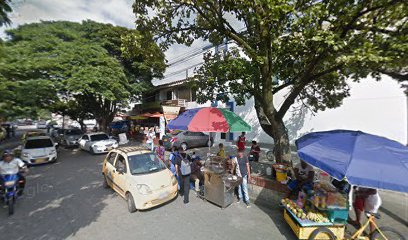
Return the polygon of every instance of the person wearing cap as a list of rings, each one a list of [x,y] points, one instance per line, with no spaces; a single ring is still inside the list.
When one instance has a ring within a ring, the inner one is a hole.
[[[25,185],[25,178],[24,176],[20,174],[20,170],[22,170],[26,171],[26,167],[24,162],[20,159],[19,158],[15,158],[13,153],[9,150],[6,150],[3,154],[2,161],[0,161],[0,175],[5,175],[18,174],[19,178],[22,182],[19,186],[21,190],[19,195],[21,195],[24,189]]]

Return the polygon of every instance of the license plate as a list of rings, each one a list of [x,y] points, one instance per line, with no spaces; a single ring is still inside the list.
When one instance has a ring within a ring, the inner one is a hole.
[[[45,158],[37,158],[39,159],[35,159],[34,162],[35,163],[43,163],[47,161],[49,159]]]

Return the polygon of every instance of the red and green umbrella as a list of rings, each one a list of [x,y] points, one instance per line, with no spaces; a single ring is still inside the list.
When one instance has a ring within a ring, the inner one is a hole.
[[[204,108],[189,109],[182,113],[176,118],[170,121],[167,127],[172,130],[187,130],[193,132],[247,132],[251,131],[251,126],[247,123],[241,118],[234,113],[226,109],[209,107],[202,107]]]

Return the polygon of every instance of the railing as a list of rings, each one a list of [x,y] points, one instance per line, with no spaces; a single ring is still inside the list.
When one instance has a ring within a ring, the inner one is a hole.
[[[163,106],[171,106],[182,107],[186,107],[186,99],[178,99],[174,100],[163,100],[162,103]]]

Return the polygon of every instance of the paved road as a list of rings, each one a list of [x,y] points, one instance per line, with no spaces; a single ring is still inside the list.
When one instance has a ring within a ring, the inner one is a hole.
[[[189,205],[183,205],[181,197],[168,204],[152,210],[131,214],[127,213],[126,202],[109,189],[103,189],[100,172],[103,156],[93,156],[85,152],[60,149],[60,161],[55,164],[35,167],[30,170],[25,197],[17,203],[15,216],[7,217],[6,209],[0,208],[0,233],[1,239],[124,239],[189,239],[193,238],[197,240],[222,239],[295,239],[287,225],[282,222],[280,211],[276,208],[252,206],[249,210],[242,205],[235,204],[223,210],[211,204],[193,197]]]
[[[168,204],[152,210],[131,214],[127,213],[126,202],[111,190],[102,188],[102,179],[100,173],[103,155],[93,156],[85,152],[74,150],[68,150],[61,148],[59,161],[55,164],[39,166],[31,169],[27,178],[28,182],[25,196],[17,203],[15,216],[7,217],[5,208],[0,207],[0,239],[136,239],[193,239],[197,240],[222,239],[296,239],[287,224],[282,221],[282,214],[278,206],[253,206],[248,210],[242,205],[235,204],[223,210],[211,204],[198,199],[192,196],[190,204],[184,205],[181,198],[176,199]],[[405,201],[406,197],[397,195],[394,199],[387,199],[384,203],[397,207],[401,214],[386,215],[380,224],[396,226],[408,234],[406,225],[394,219],[399,216],[404,219],[407,205],[398,205],[398,202]]]

